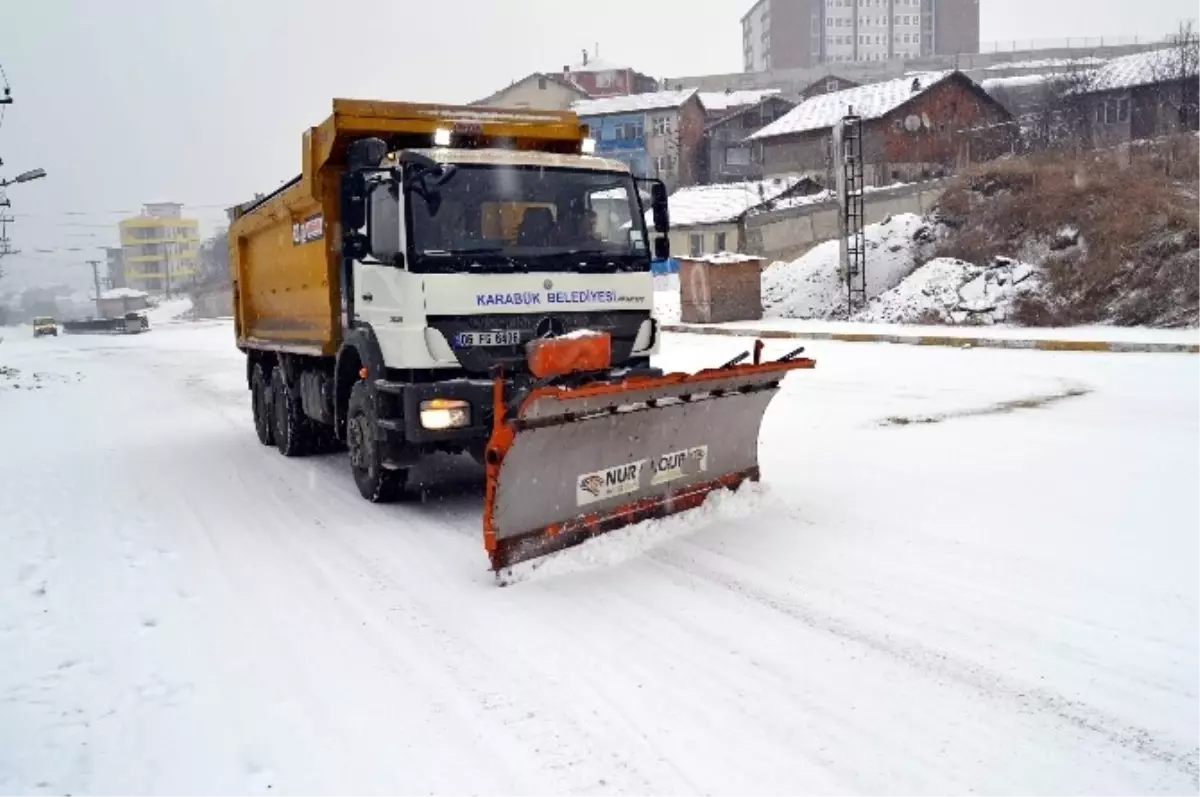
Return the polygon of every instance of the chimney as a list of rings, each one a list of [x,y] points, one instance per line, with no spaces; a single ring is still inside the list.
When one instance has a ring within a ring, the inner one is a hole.
[[[562,74],[565,79],[569,79],[571,74],[569,65],[563,65],[562,70]]]
[[[582,51],[582,65],[585,66],[588,64],[588,53],[585,47]]]
[[[919,77],[915,77],[912,82],[911,88],[911,92],[914,93],[921,91],[921,85]]]

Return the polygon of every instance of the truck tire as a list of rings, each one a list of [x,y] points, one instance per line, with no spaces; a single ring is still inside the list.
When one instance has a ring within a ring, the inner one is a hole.
[[[284,456],[291,457],[304,456],[313,452],[315,440],[315,433],[312,423],[304,413],[301,405],[288,389],[283,371],[279,366],[272,369],[271,382],[271,399],[274,443],[276,447]]]
[[[378,399],[376,391],[368,382],[360,380],[353,385],[349,399],[347,413],[346,440],[353,476],[361,496],[374,503],[385,503],[394,501],[401,497],[407,478],[407,470],[390,470],[383,467],[384,452],[377,439]]]
[[[250,390],[251,394],[253,419],[257,436],[262,444],[269,446],[274,444],[273,412],[271,403],[270,384],[260,362],[253,367]]]

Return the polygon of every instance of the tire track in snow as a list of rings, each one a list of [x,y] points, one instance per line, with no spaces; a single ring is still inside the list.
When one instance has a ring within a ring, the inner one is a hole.
[[[1022,710],[1049,714],[1079,729],[1099,735],[1115,746],[1173,768],[1189,777],[1194,786],[1200,787],[1200,750],[1183,750],[1171,740],[1161,738],[1148,730],[1127,724],[1088,705],[1043,688],[1026,685],[964,659],[933,649],[914,641],[903,641],[873,633],[827,614],[817,612],[805,603],[744,581],[701,563],[697,558],[666,550],[657,550],[648,554],[653,560],[703,579],[767,608],[801,622],[807,626],[855,643],[899,661],[927,675],[936,675],[955,681],[984,695],[1014,703]]]

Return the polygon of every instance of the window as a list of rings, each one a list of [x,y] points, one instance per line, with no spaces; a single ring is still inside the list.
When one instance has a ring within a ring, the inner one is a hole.
[[[704,245],[703,238],[703,234],[698,234],[694,233],[689,235],[689,255],[692,257],[700,257],[703,253]]]
[[[726,149],[725,156],[725,161],[727,165],[734,166],[747,166],[751,163],[750,154],[750,149],[746,147],[737,146],[739,147],[730,147]]]
[[[545,90],[547,87],[547,81],[545,77],[538,77],[538,86],[539,90]]]
[[[652,126],[653,134],[657,136],[664,136],[671,134],[670,123],[670,118],[666,116],[658,116],[652,118]]]
[[[725,251],[726,245],[726,233],[722,232],[714,234],[714,247],[715,251],[720,252]]]
[[[838,90],[839,84],[836,79],[831,79],[826,81],[825,88],[827,92],[833,92]]]
[[[654,161],[654,168],[657,173],[662,174],[671,172],[673,168],[674,160],[672,156],[667,155],[665,156],[655,156]]]
[[[1109,124],[1114,124],[1128,121],[1130,110],[1130,101],[1126,98],[1119,99],[1111,99],[1104,102],[1097,108],[1097,121]]]

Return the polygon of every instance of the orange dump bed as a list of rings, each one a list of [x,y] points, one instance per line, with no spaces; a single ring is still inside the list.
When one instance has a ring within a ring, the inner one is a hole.
[[[230,210],[230,267],[234,290],[235,327],[238,346],[326,356],[334,354],[341,341],[340,228],[339,188],[350,142],[362,137],[378,137],[388,142],[390,150],[431,146],[434,130],[449,129],[455,134],[456,146],[513,148],[577,154],[587,131],[572,112],[563,112],[334,99],[331,117],[303,134],[301,176],[272,193]]]

